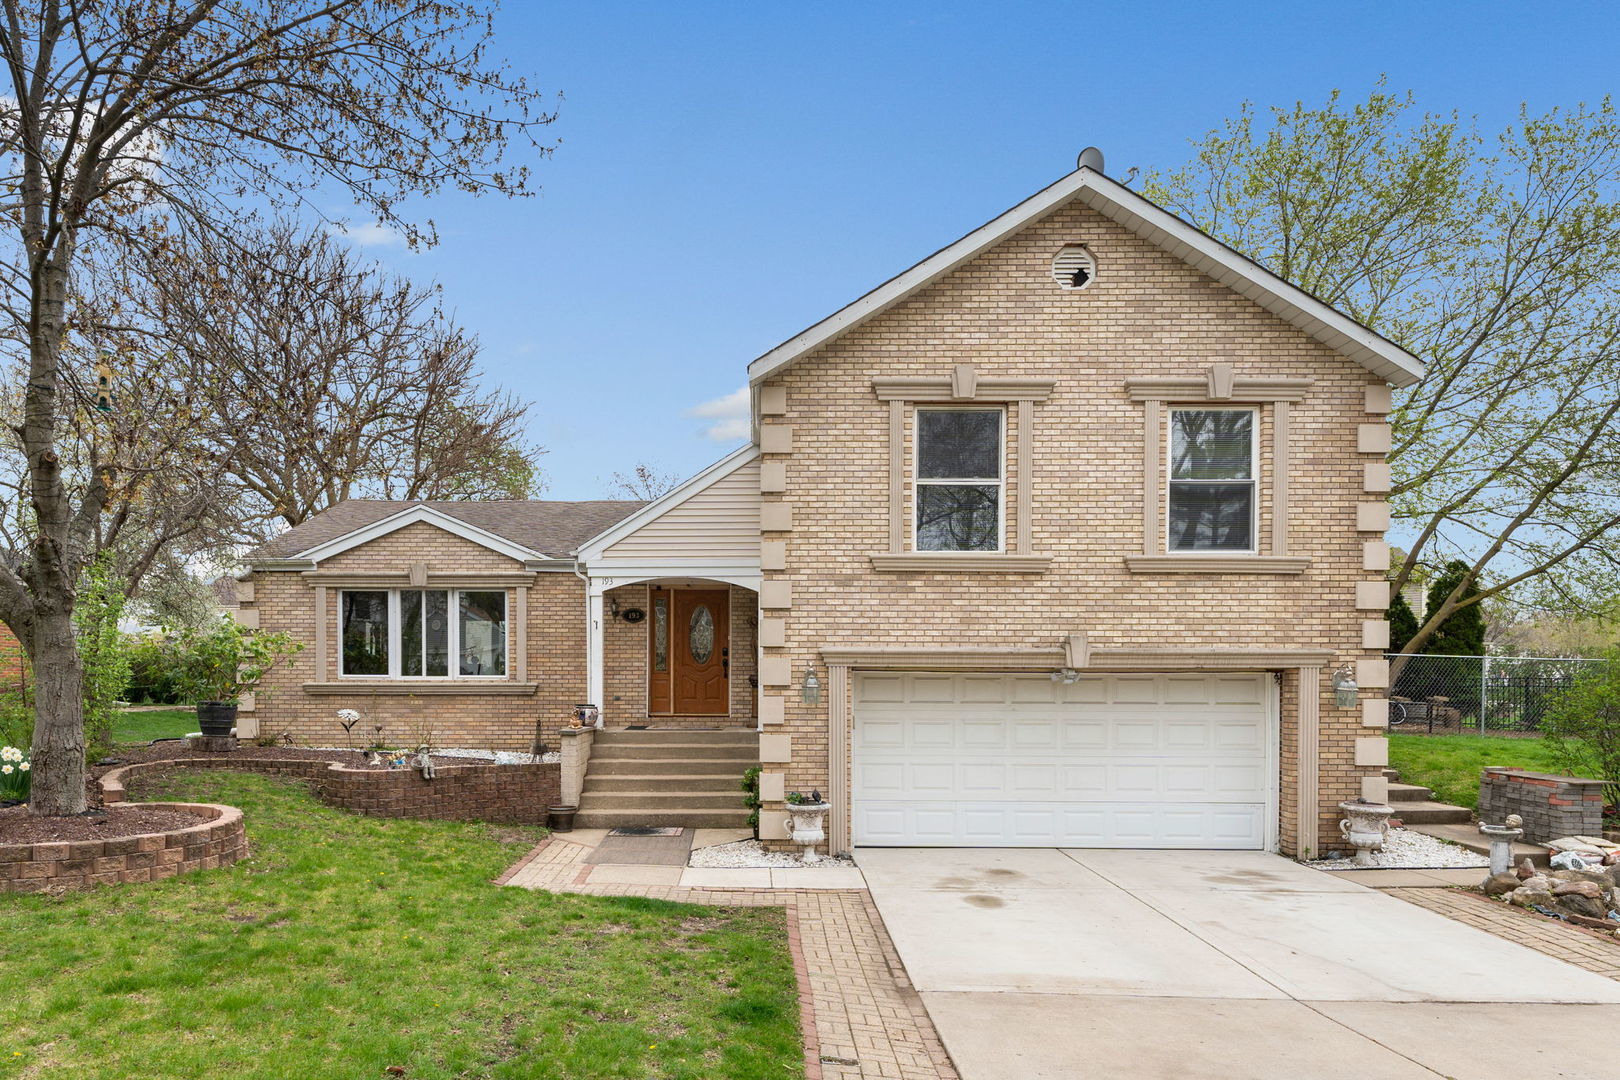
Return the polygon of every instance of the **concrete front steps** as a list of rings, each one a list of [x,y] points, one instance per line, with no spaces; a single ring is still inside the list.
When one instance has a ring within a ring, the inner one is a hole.
[[[696,730],[650,727],[646,730],[608,729],[595,734],[576,823],[580,828],[608,828],[640,825],[661,826],[746,828],[749,815],[740,786],[743,773],[758,762],[758,734],[751,729]]]
[[[1489,854],[1489,842],[1479,832],[1472,812],[1466,808],[1433,801],[1433,790],[1423,786],[1400,783],[1398,770],[1386,769],[1384,774],[1389,781],[1389,804],[1395,809],[1394,818],[1413,831],[1447,841],[1479,854]],[[1545,848],[1521,843],[1513,845],[1513,865],[1528,857],[1535,866],[1549,866],[1549,856]]]

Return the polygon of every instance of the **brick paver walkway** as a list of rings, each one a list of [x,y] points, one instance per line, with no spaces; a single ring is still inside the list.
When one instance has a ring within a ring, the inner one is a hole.
[[[552,836],[497,880],[501,884],[554,892],[610,896],[632,895],[686,903],[728,906],[784,906],[787,910],[790,940],[800,992],[808,1080],[957,1080],[957,1075],[866,891],[862,890],[739,890],[590,882],[589,848]]]
[[[1600,931],[1589,932],[1501,902],[1487,900],[1478,894],[1452,888],[1392,888],[1383,890],[1393,896],[1595,973],[1620,981],[1620,942],[1602,936]]]

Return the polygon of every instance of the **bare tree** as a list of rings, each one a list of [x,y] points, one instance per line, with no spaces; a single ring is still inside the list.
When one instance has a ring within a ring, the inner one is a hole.
[[[1335,93],[1324,107],[1277,109],[1264,129],[1250,110],[1195,143],[1196,159],[1173,174],[1151,176],[1146,194],[1426,360],[1429,377],[1397,400],[1391,461],[1396,532],[1407,552],[1391,575],[1397,591],[1420,571],[1461,559],[1468,569],[1403,649],[1418,653],[1445,621],[1462,608],[1512,592],[1548,610],[1590,612],[1614,598],[1620,557],[1620,172],[1620,119],[1609,102],[1518,119],[1490,147],[1455,117],[1412,115],[1412,100],[1379,92],[1347,108]]]
[[[636,465],[630,474],[613,472],[609,487],[609,495],[614,498],[645,501],[651,501],[678,486],[682,478],[676,474],[661,472],[657,466],[642,462]]]
[[[507,395],[479,390],[478,341],[454,324],[438,305],[438,293],[388,274],[327,232],[278,222],[248,246],[202,234],[180,248],[181,257],[153,281],[145,307],[155,332],[169,347],[176,374],[193,391],[196,422],[244,496],[238,520],[262,533],[298,523],[343,499],[527,498],[539,492],[538,450],[523,438],[527,406]]]
[[[444,188],[521,194],[528,172],[503,166],[513,138],[542,151],[535,137],[549,119],[532,90],[488,59],[489,5],[471,0],[121,0],[0,0],[0,57],[9,86],[0,102],[0,205],[10,240],[0,257],[9,334],[25,343],[27,375],[18,430],[27,476],[26,536],[0,571],[0,616],[19,636],[32,660],[38,686],[31,809],[36,814],[73,814],[85,808],[81,674],[71,622],[77,582],[93,551],[98,524],[122,481],[119,461],[99,451],[73,487],[62,449],[74,407],[66,373],[83,360],[70,347],[79,325],[79,271],[87,258],[113,263],[161,257],[179,227],[228,236],[266,210],[301,203],[312,189],[348,197],[369,218],[402,229],[413,243],[432,242],[433,229],[401,218],[400,199]]]

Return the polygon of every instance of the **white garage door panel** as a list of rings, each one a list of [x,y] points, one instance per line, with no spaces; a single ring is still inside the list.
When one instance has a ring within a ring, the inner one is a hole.
[[[1259,848],[1266,843],[1273,779],[1265,675],[1136,674],[1087,676],[1067,687],[1043,675],[859,674],[856,679],[853,757],[854,830],[856,844],[931,845]]]

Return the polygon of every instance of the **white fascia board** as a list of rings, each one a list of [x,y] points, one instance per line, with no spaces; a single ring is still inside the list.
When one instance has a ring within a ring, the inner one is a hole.
[[[414,506],[299,553],[294,558],[308,560],[315,563],[413,524],[424,522],[521,562],[550,561],[550,557],[517,544],[498,535],[427,506]]]
[[[663,579],[720,581],[759,591],[762,577],[757,560],[752,562],[737,560],[722,562],[697,559],[679,559],[659,560],[643,558],[632,559],[601,559],[580,566],[592,591],[604,591],[624,585]]]
[[[664,494],[648,503],[626,518],[586,541],[576,551],[577,562],[584,563],[598,559],[606,549],[664,513],[756,459],[760,453],[756,443],[751,443],[736,450]]]
[[[1326,345],[1397,386],[1413,385],[1423,377],[1424,365],[1418,358],[1131,190],[1088,168],[1080,168],[753,361],[749,366],[750,384],[755,385],[812,351],[899,302],[1009,236],[1075,198],[1231,288]]]

